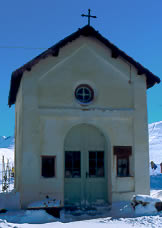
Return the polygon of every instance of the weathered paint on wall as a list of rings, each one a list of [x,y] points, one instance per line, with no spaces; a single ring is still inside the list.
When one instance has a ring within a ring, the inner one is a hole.
[[[20,91],[17,97],[16,106],[16,111],[21,118],[17,117],[17,125],[16,130],[20,125],[21,131],[16,136],[16,190],[20,192],[21,202],[22,207],[25,207],[34,200],[44,199],[48,195],[61,200],[62,206],[64,203],[64,141],[68,133],[72,127],[82,124],[92,125],[102,132],[109,145],[108,165],[109,178],[108,189],[108,201],[128,200],[135,193],[149,194],[149,171],[148,167],[149,163],[147,121],[146,94],[146,85],[145,76],[141,76],[137,75],[136,69],[120,58],[115,59],[111,57],[111,51],[95,39],[81,37],[61,49],[58,57],[49,57],[33,67],[30,72],[25,72],[21,84]],[[130,177],[121,178],[116,176],[116,156],[113,155],[113,145],[128,146],[133,146],[133,151],[130,161]],[[95,90],[95,98],[93,102],[87,106],[81,106],[75,99],[74,94],[75,88],[80,84],[88,84]],[[45,178],[41,177],[41,155],[56,155],[56,178]]]

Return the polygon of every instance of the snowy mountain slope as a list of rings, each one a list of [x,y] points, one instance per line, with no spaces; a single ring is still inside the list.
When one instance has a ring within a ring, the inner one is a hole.
[[[5,140],[6,136],[0,136],[0,144]]]
[[[150,161],[154,161],[156,164],[160,164],[162,161],[162,121],[158,122],[157,122],[150,124],[149,125],[149,149],[150,157]]]
[[[0,136],[0,172],[1,174],[2,164],[2,156],[4,156],[5,160],[6,163],[8,158],[10,163],[12,167],[14,163],[14,137],[12,136],[7,137],[3,136]]]
[[[14,137],[12,136],[7,136],[9,137],[4,136],[0,136],[0,148],[10,148],[8,149],[12,148],[10,149],[14,148]]]

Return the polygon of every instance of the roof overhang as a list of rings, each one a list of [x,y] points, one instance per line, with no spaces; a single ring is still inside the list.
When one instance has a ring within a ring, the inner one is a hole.
[[[132,58],[118,48],[108,40],[105,38],[97,31],[92,27],[87,25],[72,34],[59,42],[53,46],[24,65],[12,73],[10,85],[8,104],[10,106],[16,102],[16,98],[17,94],[23,74],[26,71],[31,71],[32,67],[36,64],[42,59],[46,58],[49,56],[53,56],[58,57],[60,48],[64,47],[68,42],[72,42],[74,40],[78,38],[82,35],[83,36],[90,37],[94,37],[104,44],[107,47],[112,50],[112,58],[116,58],[121,57],[131,64],[132,65],[137,69],[138,75],[145,75],[146,77],[147,88],[151,88],[153,86],[157,83],[160,83],[160,78],[155,75]]]

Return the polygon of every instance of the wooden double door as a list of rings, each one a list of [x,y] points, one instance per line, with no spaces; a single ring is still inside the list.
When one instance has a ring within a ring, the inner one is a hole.
[[[64,167],[65,171],[64,194],[65,205],[80,205],[87,206],[91,204],[101,204],[107,202],[107,154],[105,148],[105,139],[98,129],[90,125],[83,124],[73,128],[68,134],[65,141],[64,160],[65,160]]]

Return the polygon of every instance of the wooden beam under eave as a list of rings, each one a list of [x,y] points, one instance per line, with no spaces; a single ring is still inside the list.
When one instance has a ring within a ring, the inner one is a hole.
[[[117,52],[113,52],[112,50],[112,58],[116,58],[114,59],[118,58],[119,54]]]
[[[26,69],[27,71],[31,71],[31,67],[27,67]]]
[[[59,49],[56,49],[58,50],[54,50],[52,53],[52,56],[57,57],[59,54]]]
[[[141,70],[138,70],[138,75],[141,75],[145,73]]]

